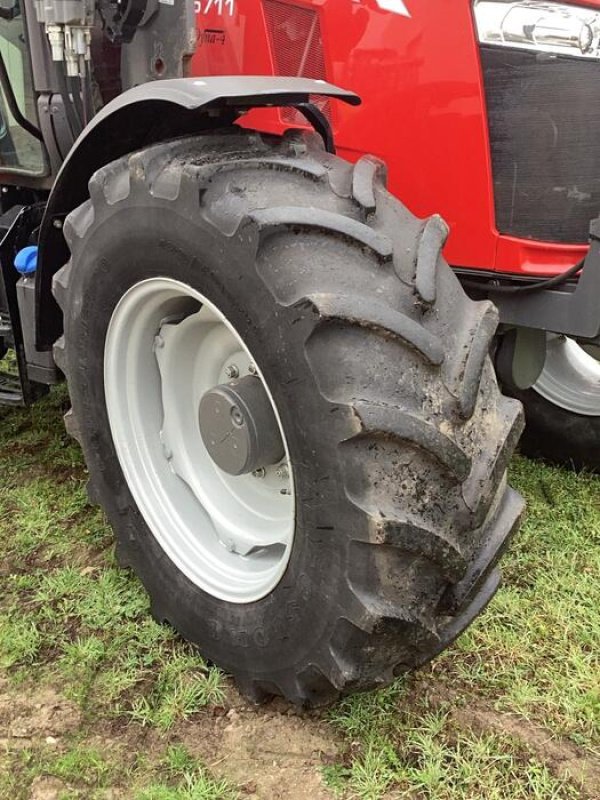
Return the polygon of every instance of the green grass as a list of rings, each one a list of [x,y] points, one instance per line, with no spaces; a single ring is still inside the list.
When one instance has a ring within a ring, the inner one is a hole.
[[[94,708],[108,714],[126,714],[142,722],[169,729],[177,718],[187,718],[208,704],[223,701],[223,690],[220,672],[206,664],[170,631],[150,619],[148,598],[136,578],[116,567],[113,557],[111,533],[100,512],[88,506],[85,489],[86,478],[80,451],[63,432],[60,413],[65,405],[65,392],[59,391],[30,410],[4,411],[0,420],[0,439],[5,443],[0,452],[0,471],[4,476],[0,505],[0,547],[10,570],[2,578],[2,617],[0,621],[0,667],[9,668],[13,679],[25,679],[34,667],[38,675],[59,681],[67,695],[76,699],[84,709],[93,697]]]
[[[0,676],[8,676],[12,690],[26,694],[41,685],[60,687],[61,694],[75,702],[83,714],[79,734],[94,730],[98,721],[124,720],[167,733],[180,720],[190,719],[209,706],[224,702],[224,684],[220,670],[209,666],[167,627],[156,624],[150,617],[148,598],[134,575],[117,568],[112,551],[112,535],[100,511],[88,505],[85,488],[86,476],[80,450],[65,433],[61,422],[67,397],[61,388],[30,409],[0,409],[0,555]],[[191,759],[176,778],[170,765],[146,766],[155,779],[141,783],[138,769],[125,764],[115,771],[98,751],[85,745],[85,738],[54,760],[43,749],[8,751],[13,776],[0,770],[0,798],[20,799],[35,776],[45,775],[63,780],[69,788],[65,797],[91,797],[88,782],[95,790],[116,780],[130,784],[132,796],[145,800],[216,800],[234,797],[225,783],[213,780],[198,761]]]
[[[33,666],[40,675],[60,681],[67,696],[74,698],[85,709],[92,698],[95,711],[100,707],[107,714],[126,714],[145,724],[155,724],[164,729],[170,728],[177,718],[189,717],[208,704],[223,701],[223,691],[220,673],[213,667],[209,667],[184,643],[176,639],[171,630],[157,624],[150,618],[147,597],[133,577],[109,563],[101,568],[58,567],[49,571],[33,569],[27,576],[11,575],[4,580],[3,618],[0,624],[0,666],[16,669],[13,676],[24,680]]]
[[[49,748],[25,749],[9,752],[7,757],[0,765],[0,797],[15,800],[28,797],[27,787],[36,779],[50,782],[60,793],[59,800],[104,800],[115,786],[126,792],[123,796],[134,800],[239,800],[239,793],[225,779],[217,780],[210,776],[205,767],[181,745],[168,746],[161,756],[153,760],[140,755],[131,759],[122,749],[115,748],[108,754],[80,743],[74,743],[69,749],[59,754],[52,753]]]
[[[512,469],[512,482],[526,495],[528,502],[527,519],[516,541],[504,560],[505,585],[486,614],[438,664],[438,672],[451,669],[462,692],[475,693],[499,711],[511,711],[579,744],[597,751],[600,741],[600,484],[599,478],[546,469],[519,458]]]
[[[496,800],[579,798],[580,792],[567,775],[557,777],[546,764],[529,750],[526,743],[504,734],[474,731],[470,726],[454,719],[449,702],[439,701],[430,704],[426,696],[409,695],[410,680],[374,695],[349,699],[330,712],[330,720],[354,743],[346,761],[325,769],[326,780],[333,790],[366,800],[379,800],[393,789],[398,797],[416,797],[434,800],[477,800],[481,798]]]
[[[61,419],[67,399],[61,388],[30,409],[0,409],[0,695],[26,702],[29,694],[48,689],[70,702],[79,715],[57,743],[41,735],[0,746],[0,800],[29,800],[33,781],[56,781],[64,798],[101,799],[112,789],[133,800],[231,800],[239,795],[238,779],[224,780],[232,753],[211,752],[207,758],[183,745],[197,727],[226,712],[232,694],[221,671],[207,664],[169,629],[151,620],[147,598],[136,577],[115,565],[110,531],[101,513],[87,504],[85,470],[80,451],[64,432]],[[340,744],[339,757],[321,768],[332,796],[365,800],[526,800],[599,800],[600,760],[600,478],[551,469],[518,457],[512,465],[511,483],[527,496],[527,520],[503,562],[505,583],[486,612],[450,651],[416,675],[405,677],[384,691],[347,699],[318,718],[305,717],[305,726],[324,726]],[[248,736],[253,736],[252,720],[274,712],[268,708],[247,713]]]

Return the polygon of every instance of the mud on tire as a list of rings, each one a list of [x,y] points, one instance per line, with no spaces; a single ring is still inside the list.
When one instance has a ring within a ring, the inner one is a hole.
[[[384,166],[368,156],[353,166],[324,152],[312,137],[264,137],[250,132],[233,131],[157,144],[105,166],[90,179],[90,199],[68,216],[64,231],[73,256],[54,278],[54,292],[65,316],[65,333],[56,346],[56,360],[68,377],[73,409],[70,425],[83,447],[91,478],[90,496],[102,505],[114,529],[120,562],[135,569],[150,595],[155,618],[168,621],[209,658],[233,674],[244,692],[257,701],[276,693],[305,706],[325,704],[341,694],[388,684],[398,673],[420,666],[448,646],[484,607],[498,586],[497,562],[522,513],[522,500],[506,485],[505,469],[523,427],[520,403],[500,395],[488,354],[498,317],[491,303],[469,301],[440,254],[448,231],[439,217],[419,221],[386,191]],[[281,582],[264,599],[248,604],[225,603],[200,590],[168,560],[134,503],[115,453],[104,403],[102,347],[115,303],[134,282],[164,274],[195,285],[229,317],[254,353],[273,393],[289,445],[296,483],[296,534],[291,558]]]

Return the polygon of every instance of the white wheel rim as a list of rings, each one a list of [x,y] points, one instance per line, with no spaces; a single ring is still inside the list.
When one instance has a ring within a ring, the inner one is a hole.
[[[295,525],[293,478],[286,439],[274,399],[255,360],[233,326],[213,303],[192,287],[169,278],[152,278],[134,285],[123,295],[112,315],[106,335],[104,369],[106,407],[116,453],[133,498],[152,533],[171,560],[198,587],[217,598],[234,603],[250,603],[267,595],[279,583],[290,557]],[[261,379],[275,413],[286,455],[279,465],[265,467],[264,477],[249,474],[232,477],[214,464],[202,440],[198,422],[199,399],[208,390],[227,381],[233,364],[242,376],[251,372]]]
[[[533,387],[536,392],[550,402],[568,411],[585,416],[600,416],[600,362],[594,356],[587,352],[574,340],[564,336],[548,333],[546,358],[543,371]]]

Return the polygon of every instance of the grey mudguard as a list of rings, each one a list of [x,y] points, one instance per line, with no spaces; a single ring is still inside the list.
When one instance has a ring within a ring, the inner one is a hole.
[[[259,76],[219,76],[200,78],[184,78],[149,82],[135,87],[123,93],[105,106],[94,118],[79,138],[78,143],[107,119],[122,109],[137,103],[149,100],[171,103],[192,110],[217,102],[221,105],[240,107],[276,106],[284,104],[307,102],[310,95],[316,94],[338,98],[353,105],[360,105],[360,98],[354,93],[335,86],[324,81],[297,77]]]
[[[311,94],[339,99],[352,105],[360,105],[360,99],[356,94],[320,80],[271,76],[222,76],[216,77],[171,79],[146,83],[130,89],[106,105],[93,119],[77,139],[62,166],[50,195],[40,230],[37,284],[37,347],[47,350],[62,333],[62,316],[51,294],[51,282],[54,274],[69,256],[61,231],[63,218],[87,198],[89,179],[98,168],[136,149],[173,136],[183,135],[232,124],[246,110],[253,107],[292,106],[310,102]]]

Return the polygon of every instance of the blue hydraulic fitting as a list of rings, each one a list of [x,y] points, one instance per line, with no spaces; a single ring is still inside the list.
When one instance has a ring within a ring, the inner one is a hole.
[[[21,249],[16,255],[14,261],[14,266],[20,274],[24,276],[33,274],[37,268],[38,246],[28,246]]]

